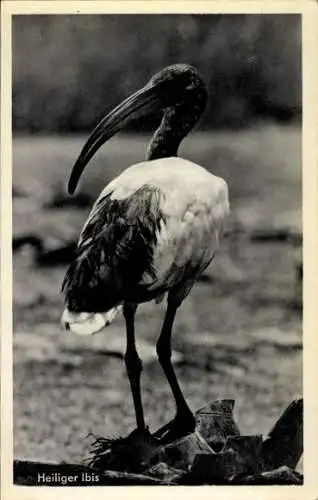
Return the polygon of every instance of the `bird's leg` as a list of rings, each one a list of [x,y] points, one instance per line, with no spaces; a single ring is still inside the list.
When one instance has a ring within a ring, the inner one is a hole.
[[[142,369],[142,363],[137,352],[135,342],[135,316],[137,304],[125,302],[123,306],[123,312],[126,323],[127,343],[125,355],[125,362],[132,393],[137,425],[137,429],[142,432],[146,430],[145,426],[140,387],[140,377]]]
[[[171,422],[157,431],[154,435],[164,441],[167,441],[181,437],[189,433],[194,431],[195,425],[195,419],[183,395],[176,376],[171,360],[171,337],[173,324],[176,312],[179,304],[176,305],[173,301],[168,301],[168,305],[162,329],[156,346],[157,353],[160,364],[166,376],[171,388],[176,404],[176,415],[172,422]]]

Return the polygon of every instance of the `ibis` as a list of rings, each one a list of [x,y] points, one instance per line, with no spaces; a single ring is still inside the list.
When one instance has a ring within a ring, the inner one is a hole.
[[[216,252],[229,212],[228,189],[225,181],[197,164],[177,156],[180,143],[197,122],[206,107],[207,89],[197,69],[187,64],[173,64],[156,73],[145,86],[126,99],[103,118],[90,135],[73,167],[68,184],[68,193],[73,194],[85,167],[101,146],[131,121],[155,112],[162,112],[162,119],[148,146],[146,161],[130,166],[104,188],[96,201],[80,234],[75,256],[66,273],[62,287],[65,297],[65,307],[62,319],[64,327],[79,334],[93,334],[108,325],[118,312],[122,310],[126,327],[126,344],[124,358],[131,389],[138,432],[149,432],[144,417],[140,385],[142,366],[136,347],[135,336],[135,316],[138,305],[153,300],[157,303],[167,298],[167,306],[162,328],[156,344],[156,353],[175,400],[176,411],[174,419],[154,435],[163,440],[183,436],[195,429],[195,418],[182,392],[171,361],[171,338],[176,312],[193,287],[198,276],[208,267]]]

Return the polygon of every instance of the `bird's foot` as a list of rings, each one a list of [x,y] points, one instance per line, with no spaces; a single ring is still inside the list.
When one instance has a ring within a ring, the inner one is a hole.
[[[144,427],[137,427],[124,438],[126,443],[127,442],[133,442],[136,440],[142,440],[146,442],[153,440],[153,438],[149,430],[148,426]]]
[[[170,443],[187,435],[194,432],[196,424],[195,418],[191,411],[187,409],[187,411],[177,413],[174,419],[157,430],[152,436],[159,440],[161,444],[166,444]]]
[[[97,469],[104,470],[110,469],[119,471],[134,472],[138,472],[144,468],[156,451],[159,445],[158,441],[152,436],[147,427],[143,428],[137,427],[128,436],[115,439],[99,438],[93,444],[90,455],[89,465]]]

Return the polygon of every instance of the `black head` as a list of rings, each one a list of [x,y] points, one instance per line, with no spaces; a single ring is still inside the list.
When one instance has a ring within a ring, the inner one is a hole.
[[[181,63],[168,66],[164,68],[151,77],[149,83],[157,85],[163,82],[169,82],[175,84],[180,88],[191,90],[204,83],[197,69],[193,66],[186,64]]]
[[[152,85],[156,87],[159,94],[160,94],[163,104],[171,105],[175,106],[178,102],[183,101],[191,95],[200,91],[206,94],[206,87],[197,69],[194,67],[187,64],[175,64],[167,67],[155,74],[150,80],[148,85]]]
[[[170,112],[171,124],[175,115],[170,111],[178,108],[192,112],[192,118],[182,132],[183,137],[190,130],[201,114],[206,105],[207,94],[205,85],[196,68],[186,64],[175,64],[165,68],[154,75],[144,87],[129,97],[103,118],[93,131],[83,148],[81,153],[74,166],[70,177],[68,189],[71,195],[75,190],[79,179],[86,165],[100,147],[111,137],[131,121],[159,110]],[[184,117],[185,113],[179,111],[178,116],[179,121]],[[177,119],[173,121],[175,127]]]

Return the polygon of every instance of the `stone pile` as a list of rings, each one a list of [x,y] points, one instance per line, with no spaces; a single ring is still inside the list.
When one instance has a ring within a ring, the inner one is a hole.
[[[132,479],[133,475],[139,476],[135,484],[141,484],[140,481],[157,480],[162,484],[195,484],[302,484],[302,475],[295,470],[303,451],[302,400],[298,399],[291,403],[266,437],[259,435],[243,436],[233,418],[234,400],[217,400],[196,412],[196,428],[193,433],[168,443],[163,443],[151,435],[139,434],[135,431],[125,438],[115,439],[96,438],[92,446],[87,466],[106,475],[111,472],[125,484]]]

